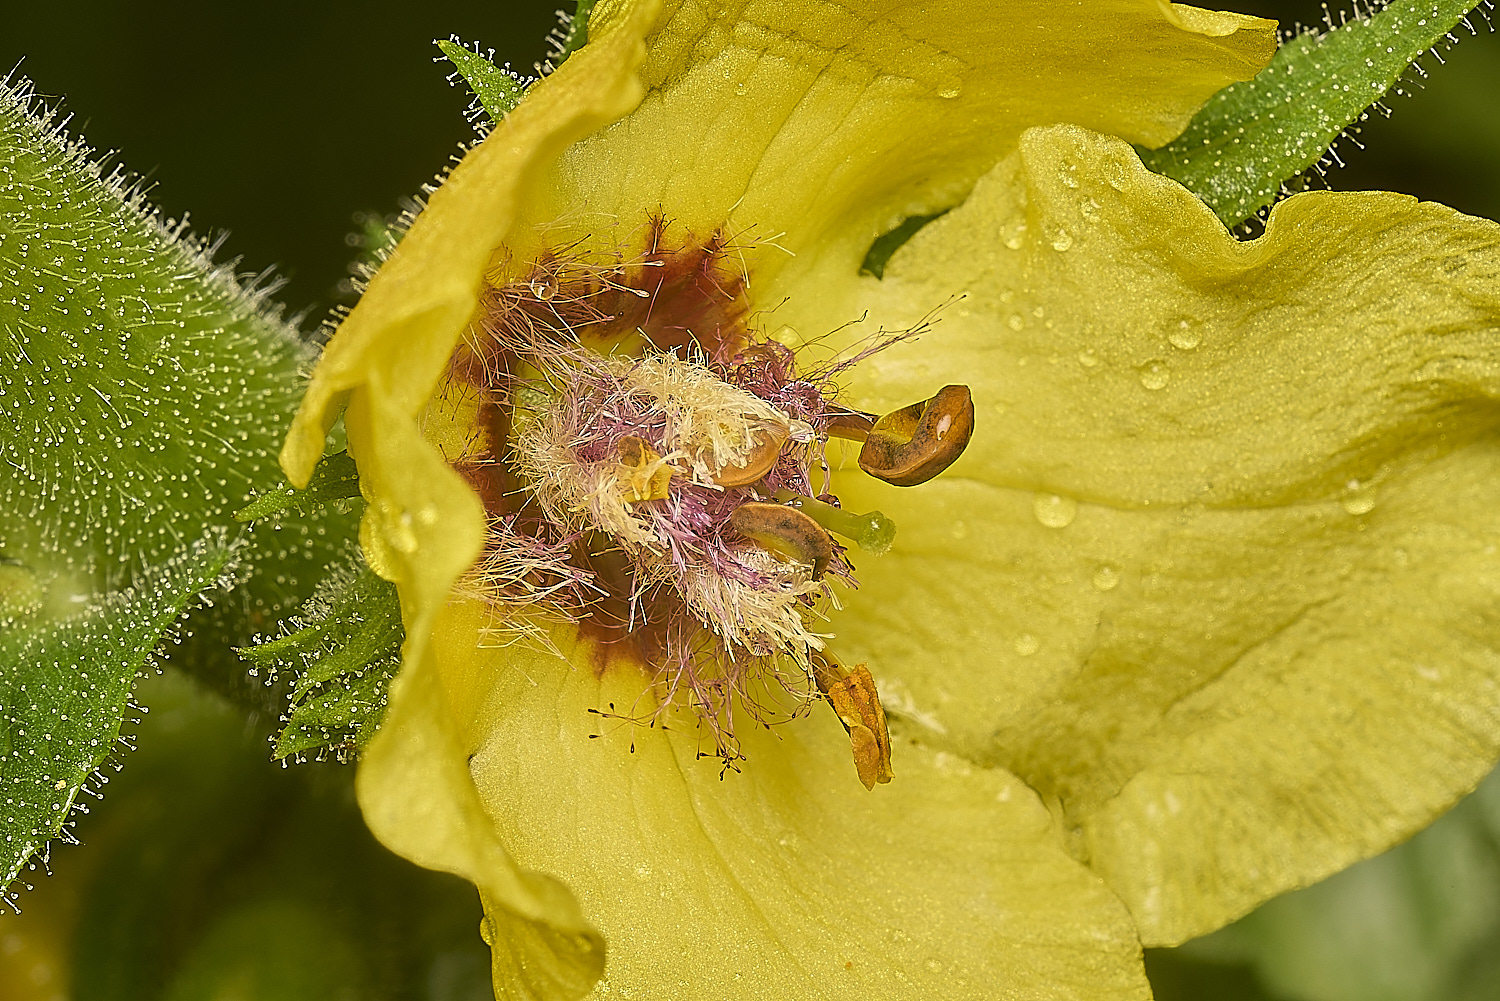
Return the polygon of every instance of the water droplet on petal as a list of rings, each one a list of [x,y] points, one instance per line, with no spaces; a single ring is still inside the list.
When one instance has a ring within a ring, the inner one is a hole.
[[[1112,566],[1106,564],[1100,566],[1092,577],[1092,585],[1101,592],[1107,592],[1114,589],[1120,583],[1120,575],[1117,569]]]
[[[1079,352],[1077,357],[1080,364],[1087,368],[1093,368],[1099,364],[1099,360],[1093,349],[1086,349]]]
[[[1375,506],[1375,497],[1369,486],[1356,479],[1347,483],[1343,495],[1340,499],[1341,506],[1350,515],[1362,515],[1371,511]]]
[[[1053,494],[1039,494],[1034,497],[1033,512],[1038,522],[1047,527],[1054,528],[1065,528],[1073,522],[1078,512],[1078,502],[1071,498]]]
[[[1079,182],[1076,175],[1077,171],[1077,165],[1069,164],[1059,169],[1058,174],[1059,181],[1067,187],[1075,189],[1079,187]]]
[[[1170,374],[1165,362],[1159,359],[1153,359],[1141,367],[1140,380],[1143,387],[1152,391],[1160,390],[1166,387],[1170,380]]]
[[[1201,334],[1197,326],[1190,319],[1183,318],[1178,320],[1176,324],[1170,327],[1168,334],[1168,339],[1173,346],[1181,350],[1188,351],[1195,349],[1201,342]]]
[[[1014,640],[1014,648],[1017,653],[1022,656],[1030,656],[1036,653],[1040,647],[1040,641],[1034,635],[1027,633],[1023,633]]]
[[[1059,227],[1053,235],[1051,242],[1053,249],[1059,252],[1066,252],[1073,246],[1074,238],[1066,229]]]

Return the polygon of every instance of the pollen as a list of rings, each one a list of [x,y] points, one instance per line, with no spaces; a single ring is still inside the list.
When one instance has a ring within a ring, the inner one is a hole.
[[[573,246],[546,251],[526,269],[498,249],[480,318],[450,364],[449,388],[433,404],[451,423],[468,416],[472,431],[446,434],[444,452],[483,498],[490,517],[489,544],[464,586],[496,608],[497,631],[537,637],[562,622],[594,641],[599,672],[625,666],[645,672],[653,698],[640,721],[697,727],[727,766],[740,759],[734,732],[737,714],[767,724],[801,716],[810,702],[826,698],[849,731],[861,782],[887,781],[890,759],[879,702],[867,673],[831,680],[826,615],[857,582],[853,549],[875,556],[891,547],[896,528],[885,515],[849,513],[829,491],[827,443],[834,436],[865,442],[860,467],[890,482],[909,486],[938,473],[962,451],[972,425],[972,405],[958,386],[884,419],[842,404],[836,377],[870,353],[911,334],[892,336],[850,358],[803,367],[795,351],[758,333],[748,324],[746,249],[722,233],[671,238],[665,220],[651,217],[640,254],[600,253]]]

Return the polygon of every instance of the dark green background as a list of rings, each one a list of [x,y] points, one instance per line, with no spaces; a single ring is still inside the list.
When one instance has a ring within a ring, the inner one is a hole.
[[[198,232],[229,230],[225,254],[240,257],[246,273],[273,267],[288,280],[281,298],[293,312],[313,308],[315,320],[337,300],[352,252],[345,241],[355,210],[395,211],[476,134],[462,116],[469,93],[445,82],[453,66],[435,62],[434,39],[456,34],[465,42],[479,41],[525,73],[548,52],[544,37],[557,22],[556,3],[478,3],[471,0],[219,3],[166,0],[51,2],[9,1],[0,17],[0,67],[19,66],[44,96],[64,98],[72,129],[149,181],[152,199],[174,218],[187,211]]]

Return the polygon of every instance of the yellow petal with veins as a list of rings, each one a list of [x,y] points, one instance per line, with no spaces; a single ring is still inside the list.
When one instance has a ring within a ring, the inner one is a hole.
[[[469,602],[447,608],[436,626],[435,658],[449,692],[460,674],[475,714],[467,729],[470,773],[498,837],[522,867],[555,875],[571,889],[608,944],[608,963],[595,997],[644,997],[659,1001],[870,998],[989,999],[1008,990],[1030,997],[1107,1001],[1149,998],[1132,925],[1115,896],[1058,844],[1049,814],[1029,789],[1003,770],[982,768],[919,744],[902,741],[899,778],[870,794],[851,775],[849,739],[833,714],[819,710],[793,725],[768,730],[747,724],[741,734],[747,762],[725,775],[685,719],[672,720],[665,731],[595,714],[594,710],[640,711],[645,677],[618,665],[596,675],[590,650],[561,646],[572,667],[548,653],[475,648],[487,611]],[[408,716],[412,696],[403,692],[386,724],[400,733],[432,729]],[[497,995],[507,998],[505,971],[497,965]],[[514,927],[487,936],[503,946]]]
[[[613,229],[621,244],[653,208],[700,235],[726,223],[744,241],[767,240],[791,253],[763,254],[754,267],[762,303],[778,303],[777,275],[793,279],[829,257],[857,268],[872,239],[910,216],[956,205],[1027,127],[1068,120],[1154,147],[1175,137],[1210,94],[1260,71],[1275,49],[1274,21],[1147,0],[1093,0],[1086,4],[1017,0],[979,10],[970,2],[833,4],[819,0],[740,0],[714,5],[685,0],[666,4],[640,75],[648,93],[634,114],[567,151],[527,216],[537,224],[565,223],[564,232],[598,238]],[[629,0],[602,0],[593,18],[623,16]]]
[[[853,390],[863,405],[899,404],[929,385],[967,379],[979,414],[971,448],[940,480],[907,492],[841,473],[835,489],[852,508],[880,506],[902,529],[891,555],[860,563],[861,597],[833,620],[842,656],[867,661],[890,711],[922,722],[935,746],[1012,769],[1046,797],[1078,856],[1106,877],[1131,908],[1147,944],[1172,944],[1222,925],[1273,894],[1311,882],[1405,839],[1474,786],[1500,754],[1500,354],[1500,226],[1395,193],[1297,195],[1277,207],[1262,239],[1236,243],[1201,203],[1173,182],[1144,171],[1128,145],[1075,127],[1031,131],[961,207],[924,230],[894,258],[884,281],[815,301],[824,317],[797,316],[804,330],[866,308],[890,327],[959,296],[920,344],[895,347],[859,367]]]

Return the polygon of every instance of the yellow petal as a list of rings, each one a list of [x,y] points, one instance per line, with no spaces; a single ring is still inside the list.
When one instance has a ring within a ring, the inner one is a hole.
[[[830,3],[823,0],[742,0],[729,6],[685,0],[667,4],[641,73],[648,94],[633,115],[570,149],[530,214],[539,223],[566,218],[596,237],[613,225],[622,243],[652,209],[701,235],[725,223],[744,242],[770,241],[794,254],[764,253],[754,269],[767,304],[781,299],[769,282],[783,266],[799,273],[828,258],[846,273],[857,267],[872,239],[910,215],[951,207],[1029,126],[1068,120],[1152,146],[1171,140],[1209,96],[1231,82],[1248,79],[1267,63],[1276,45],[1272,21],[1148,0],[1099,0],[1085,4],[1019,0],[986,6],[960,0],[916,4]],[[593,18],[617,16],[631,4],[603,0]]]
[[[957,295],[922,342],[893,348],[859,368],[853,397],[872,409],[903,403],[925,388],[963,379],[972,386],[978,418],[970,451],[939,481],[905,492],[845,473],[834,487],[852,509],[881,508],[901,527],[891,555],[860,561],[861,594],[835,622],[841,656],[868,662],[888,710],[916,722],[941,746],[1013,769],[1048,799],[1075,848],[1129,903],[1147,944],[1171,944],[1215,928],[1277,892],[1308,883],[1408,837],[1480,780],[1500,752],[1500,555],[1500,456],[1494,432],[1500,419],[1500,226],[1396,194],[1306,193],[1278,206],[1262,239],[1238,244],[1185,189],[1143,170],[1126,144],[1073,127],[1032,131],[962,207],[918,234],[879,282],[832,301],[825,285],[798,329],[828,329],[867,308],[887,326],[913,321]]]
[[[641,696],[639,677],[590,687],[563,662],[501,651],[475,657],[476,611],[443,607],[452,581],[478,554],[483,524],[479,504],[416,426],[475,307],[484,268],[524,267],[538,245],[579,233],[633,232],[656,210],[701,233],[722,223],[752,242],[785,237],[806,264],[838,259],[850,275],[871,236],[909,212],[957,201],[1030,123],[1074,117],[1148,143],[1167,140],[1214,89],[1256,71],[1271,51],[1270,23],[1138,0],[1121,0],[1079,13],[1039,3],[1006,8],[977,25],[971,6],[954,4],[851,13],[832,4],[759,3],[709,21],[703,4],[677,4],[660,21],[655,3],[601,3],[591,23],[592,43],[544,82],[452,173],[328,347],[282,455],[290,478],[305,484],[341,405],[369,505],[360,538],[372,565],[400,585],[408,640],[385,725],[362,762],[358,794],[373,830],[398,853],[471,878],[484,895],[498,989],[518,997],[578,997],[594,979],[602,958],[598,927],[611,941],[610,984],[651,996],[777,996],[806,981],[809,995],[990,996],[997,981],[1048,997],[1144,997],[1134,938],[1109,892],[1058,850],[1049,818],[1005,772],[970,768],[914,745],[900,767],[909,784],[883,800],[848,781],[846,739],[830,716],[746,740],[765,765],[720,784],[709,765],[694,766],[690,739],[647,735],[637,756],[622,751],[623,737],[578,741],[586,708]],[[658,888],[623,880],[642,852],[667,867]],[[634,108],[645,93],[643,108],[550,164],[568,145]],[[438,617],[452,624],[440,656],[430,646]],[[770,281],[779,252],[757,256],[756,277]],[[779,853],[781,834],[808,842],[803,854]],[[592,742],[611,754],[594,762],[572,759]],[[840,969],[824,966],[835,951],[848,955]],[[556,876],[583,896],[581,909]],[[491,256],[504,243],[511,263]]]
[[[552,874],[571,888],[609,945],[605,977],[594,996],[666,999],[992,998],[1009,990],[1029,997],[1101,1000],[1148,997],[1132,925],[1116,898],[1058,845],[1048,811],[1015,777],[903,740],[899,779],[869,794],[851,775],[848,738],[831,712],[820,712],[769,731],[746,723],[741,735],[748,760],[728,775],[692,732],[665,732],[592,712],[643,712],[645,676],[627,664],[596,673],[589,649],[561,647],[571,665],[549,653],[475,647],[487,613],[472,603],[446,609],[438,626],[434,660],[443,676],[453,716],[468,719],[469,746],[448,752],[461,767],[465,759],[496,834],[523,868]],[[409,707],[416,693],[406,688],[396,698]],[[497,991],[506,991],[505,971],[497,965]]]
[[[566,889],[549,877],[517,868],[485,817],[468,774],[451,710],[452,694],[439,683],[428,653],[432,623],[456,576],[478,556],[484,528],[482,506],[436,448],[424,441],[415,419],[427,404],[475,307],[486,261],[514,225],[518,207],[544,165],[569,143],[629,110],[642,93],[633,73],[643,56],[641,39],[655,12],[646,2],[557,73],[457,167],[399,245],[325,352],[282,453],[283,466],[294,483],[305,484],[323,450],[323,437],[346,400],[348,440],[369,505],[361,529],[361,544],[373,567],[400,585],[407,633],[403,672],[392,686],[388,723],[371,747],[359,777],[359,797],[371,829],[391,848],[429,867],[458,873],[478,884],[496,934],[495,962],[516,990],[543,996],[579,996],[596,977],[603,963],[603,945]]]

